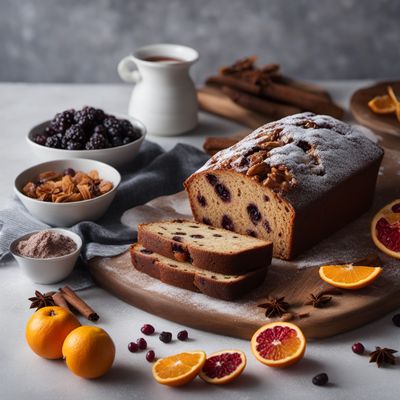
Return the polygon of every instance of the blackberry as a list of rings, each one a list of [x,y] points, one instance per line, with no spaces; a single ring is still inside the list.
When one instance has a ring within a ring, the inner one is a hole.
[[[120,138],[122,137],[117,136],[115,138],[114,136],[111,140],[112,147],[116,147],[121,146],[124,144],[122,139]]]
[[[99,123],[102,123],[106,117],[106,115],[102,109],[95,109],[95,121]]]
[[[134,139],[128,136],[124,137],[122,140],[122,144],[125,145],[131,143]]]
[[[68,150],[82,150],[84,146],[82,142],[69,141],[66,146],[65,148]]]
[[[121,136],[123,132],[121,128],[121,126],[119,120],[114,117],[109,117],[104,120],[103,124],[107,130],[110,139],[115,137],[117,136]]]
[[[107,131],[105,127],[102,125],[96,125],[93,131],[94,135],[95,134],[97,133],[102,135],[105,136],[107,135]]]
[[[86,138],[82,128],[78,125],[72,125],[65,133],[65,140],[79,143],[84,144],[86,140]]]
[[[94,124],[96,120],[96,111],[93,107],[89,107],[85,106],[82,110],[77,111],[74,118],[75,122],[79,125],[86,131],[90,129]]]
[[[43,147],[46,143],[47,137],[48,139],[47,135],[41,134],[37,135],[36,135],[33,140],[36,143],[40,145],[43,145]]]
[[[47,147],[56,148],[61,148],[61,140],[60,136],[56,135],[55,135],[48,137],[46,140],[45,146]]]
[[[140,130],[132,125],[130,121],[126,120],[121,120],[120,123],[121,128],[124,136],[132,138],[131,142],[132,141],[140,137],[141,136],[140,131]]]
[[[93,134],[90,138],[85,147],[88,150],[98,149],[102,149],[110,147],[110,143],[109,142],[103,135],[99,134]]]
[[[57,114],[56,115],[50,123],[50,127],[55,131],[61,133],[63,133],[73,124],[74,120],[74,110],[67,110]]]
[[[51,125],[48,125],[45,129],[43,134],[48,137],[48,136],[52,136],[56,134],[57,133]]]

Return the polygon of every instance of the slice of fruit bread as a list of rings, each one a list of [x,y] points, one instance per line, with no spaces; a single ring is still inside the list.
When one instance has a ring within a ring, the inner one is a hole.
[[[138,225],[138,242],[149,250],[174,260],[190,263],[195,267],[224,274],[243,274],[249,271],[264,268],[270,264],[272,256],[272,243],[226,230],[187,220],[175,220],[171,221],[162,221]]]
[[[170,285],[197,292],[201,292],[211,297],[227,300],[233,300],[242,296],[261,284],[264,280],[267,272],[267,267],[261,268],[242,275],[229,275],[217,273],[194,267],[191,263],[176,261],[155,253],[138,244],[133,244],[130,249],[130,252],[133,265],[139,271]]]

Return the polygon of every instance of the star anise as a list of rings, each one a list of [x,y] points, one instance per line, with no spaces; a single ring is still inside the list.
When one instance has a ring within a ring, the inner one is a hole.
[[[396,363],[394,354],[398,352],[397,351],[392,349],[386,348],[376,347],[375,351],[370,353],[370,363],[374,362],[377,364],[378,368],[382,367],[385,364],[390,364],[394,365]]]
[[[303,304],[307,305],[311,305],[315,308],[322,308],[326,306],[327,304],[331,302],[332,298],[332,297],[322,293],[315,294],[311,293],[309,296],[308,300]]]
[[[40,291],[36,290],[35,292],[35,296],[28,299],[28,300],[32,302],[29,309],[36,308],[36,311],[41,308],[48,306],[54,306],[55,304],[54,299],[53,301],[52,295],[56,292],[50,292],[42,294]]]
[[[266,302],[262,304],[258,305],[258,307],[263,308],[265,308],[265,316],[268,318],[274,317],[276,316],[281,317],[288,311],[289,305],[288,303],[284,301],[284,297],[277,298],[273,297],[275,298],[268,298]]]

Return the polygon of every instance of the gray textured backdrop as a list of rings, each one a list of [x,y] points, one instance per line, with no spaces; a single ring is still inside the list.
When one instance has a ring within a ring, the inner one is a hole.
[[[267,62],[279,62],[287,73],[298,77],[322,79],[341,78],[398,78],[400,69],[400,1],[394,0],[225,0],[130,0],[0,0],[0,81],[55,82],[112,82],[119,81],[116,71],[116,64],[120,58],[139,46],[156,42],[173,42],[190,45],[199,50],[201,59],[192,71],[198,82],[221,66],[245,55],[258,54],[261,60]]]

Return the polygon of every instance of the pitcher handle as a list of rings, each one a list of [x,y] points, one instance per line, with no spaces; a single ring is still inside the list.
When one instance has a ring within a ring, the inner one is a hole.
[[[118,72],[121,79],[129,83],[138,83],[141,79],[141,77],[133,57],[130,55],[125,57],[119,62],[118,67]]]

